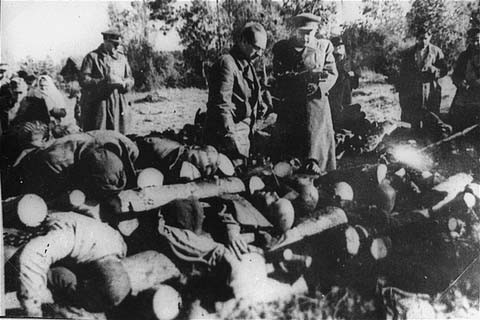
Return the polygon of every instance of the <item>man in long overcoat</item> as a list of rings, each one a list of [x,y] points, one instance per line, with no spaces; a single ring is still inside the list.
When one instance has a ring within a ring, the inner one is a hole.
[[[97,130],[114,130],[123,133],[127,133],[130,120],[130,114],[129,105],[125,94],[133,87],[134,81],[132,77],[131,70],[126,57],[119,49],[120,41],[120,34],[114,30],[109,30],[102,33],[105,41],[95,50],[91,52],[84,58],[81,69],[81,76],[80,83],[82,87],[81,109],[82,125],[84,131]]]
[[[251,139],[255,122],[257,109],[261,103],[260,84],[252,63],[256,58],[262,55],[267,43],[267,35],[263,26],[257,23],[247,23],[241,32],[239,41],[233,46],[229,53],[222,56],[210,70],[209,93],[207,105],[207,116],[205,130],[206,142],[216,147],[219,151],[224,153],[232,159],[248,158],[250,154]]]
[[[273,155],[280,158],[291,157],[298,157],[302,159],[307,159],[305,168],[309,171],[315,173],[324,173],[336,169],[335,144],[331,113],[327,94],[337,80],[337,73],[332,43],[328,40],[315,38],[320,18],[311,14],[301,14],[293,18],[295,32],[290,39],[280,41],[273,47],[273,69],[276,80],[276,90],[280,101],[276,109],[278,117],[274,138],[276,141]]]
[[[440,112],[441,96],[441,87],[438,80],[447,74],[448,68],[444,58],[444,54],[440,48],[430,43],[431,35],[431,31],[422,27],[416,31],[416,44],[405,51],[402,60],[400,67],[400,76],[398,89],[400,104],[402,111],[401,120],[411,123],[414,128],[422,127],[423,120],[427,112],[432,112],[438,116]]]

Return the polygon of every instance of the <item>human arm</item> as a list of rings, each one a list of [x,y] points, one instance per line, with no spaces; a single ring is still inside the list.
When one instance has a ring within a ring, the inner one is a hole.
[[[68,256],[72,251],[74,244],[74,238],[73,231],[60,227],[49,231],[46,235],[35,238],[28,242],[22,250],[19,257],[19,289],[17,293],[20,304],[28,316],[42,316],[41,306],[43,301],[42,299],[48,291],[47,286],[47,272],[52,264]]]
[[[241,234],[241,227],[237,220],[233,216],[231,213],[226,213],[227,206],[224,204],[222,209],[218,214],[222,223],[225,227],[227,235],[228,247],[237,257],[237,258],[241,260],[241,256],[245,253],[249,252],[249,248],[248,245],[242,237]]]
[[[322,93],[326,93],[332,88],[336,81],[338,76],[338,72],[336,67],[334,55],[333,56],[334,47],[330,41],[325,41],[325,48],[323,45],[319,48],[324,48],[325,52],[325,60],[323,64],[323,69],[319,81],[319,87]]]
[[[223,56],[222,58],[216,65],[213,70],[214,74],[213,75],[215,79],[211,85],[210,90],[210,96],[209,107],[217,120],[221,122],[219,125],[223,134],[227,136],[232,134],[235,130],[235,124],[233,118],[235,107],[233,100],[233,91],[235,79],[234,72],[234,60]]]
[[[425,66],[422,71],[430,73],[433,77],[434,79],[438,79],[445,76],[446,75],[448,71],[448,67],[443,53],[440,48],[433,47],[437,49],[435,49],[435,57],[433,63]]]
[[[129,91],[133,88],[134,84],[134,78],[133,78],[131,69],[128,62],[126,58],[125,57],[125,62],[124,79],[122,85],[122,90],[124,93]]]
[[[93,76],[94,70],[95,58],[92,54],[88,54],[83,60],[80,72],[80,85],[84,88],[93,88],[100,85],[106,85],[106,80],[104,76],[98,77]]]

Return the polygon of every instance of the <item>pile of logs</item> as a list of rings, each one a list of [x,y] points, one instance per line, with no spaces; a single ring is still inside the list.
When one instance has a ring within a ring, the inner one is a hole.
[[[259,261],[268,277],[291,285],[304,276],[309,289],[321,288],[327,291],[335,282],[347,285],[374,283],[380,275],[400,287],[407,276],[413,279],[404,289],[432,293],[443,289],[462,266],[457,266],[448,272],[444,270],[425,270],[432,266],[430,259],[449,259],[452,255],[456,241],[468,239],[477,251],[480,243],[480,221],[477,212],[480,207],[480,185],[475,183],[472,176],[464,173],[445,178],[434,172],[421,172],[396,164],[367,165],[349,170],[335,171],[321,177],[301,174],[298,160],[273,164],[266,162],[250,168],[237,177],[219,178],[167,185],[157,185],[122,191],[116,196],[103,203],[89,203],[81,191],[75,190],[53,203],[43,204],[33,209],[22,206],[23,196],[2,201],[5,221],[28,226],[19,236],[17,231],[3,233],[9,239],[5,252],[5,261],[9,260],[20,246],[34,235],[32,229],[40,224],[47,214],[47,207],[57,206],[107,221],[119,228],[126,238],[142,224],[138,221],[176,199],[198,199],[207,207],[211,199],[240,201],[262,214],[266,221],[256,226],[254,218],[245,237],[249,243],[260,247],[263,258]],[[169,258],[157,251],[141,251],[122,260],[131,280],[133,301],[131,305],[148,305],[138,317],[144,318],[171,319],[179,314],[182,295],[175,289],[164,282],[184,283],[189,281]],[[396,260],[400,258],[414,261],[412,270],[401,270],[404,263]],[[437,283],[416,280],[426,276],[436,279],[445,279]],[[10,292],[7,309],[18,308]],[[62,309],[57,314],[74,314]]]

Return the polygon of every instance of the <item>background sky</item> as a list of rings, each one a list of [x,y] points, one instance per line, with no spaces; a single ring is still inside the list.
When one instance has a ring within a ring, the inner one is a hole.
[[[2,60],[10,63],[17,62],[29,55],[37,59],[43,59],[48,55],[52,57],[56,63],[70,56],[81,57],[98,46],[102,41],[101,31],[105,30],[108,25],[107,7],[109,1],[97,0],[64,0],[60,1],[20,0],[1,0],[1,38],[1,56]],[[339,20],[351,20],[359,16],[358,8],[361,0],[356,1],[343,1],[343,6],[339,6]],[[161,36],[156,39],[156,45],[164,50],[172,50],[179,49],[177,33],[171,32],[167,37]],[[128,6],[130,1],[115,1],[118,6]]]

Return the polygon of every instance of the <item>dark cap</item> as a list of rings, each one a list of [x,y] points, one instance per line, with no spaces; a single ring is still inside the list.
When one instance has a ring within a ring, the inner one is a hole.
[[[475,27],[470,29],[467,32],[467,37],[470,38],[471,38],[480,33],[480,28]]]
[[[120,42],[121,34],[118,29],[112,28],[100,33],[102,34],[104,39],[108,39],[108,40],[116,42]]]
[[[303,13],[296,16],[292,17],[292,21],[296,29],[300,29],[311,30],[317,28],[319,23],[322,21],[321,17],[315,15],[310,13]]]
[[[335,47],[340,45],[344,44],[343,40],[341,36],[334,36],[336,37],[332,37],[331,40],[332,43]]]
[[[426,26],[419,26],[415,31],[415,36],[417,37],[421,35],[430,35],[432,34],[430,28],[429,28]]]

